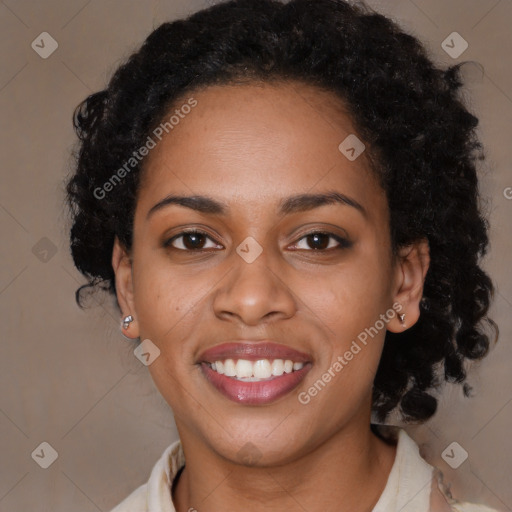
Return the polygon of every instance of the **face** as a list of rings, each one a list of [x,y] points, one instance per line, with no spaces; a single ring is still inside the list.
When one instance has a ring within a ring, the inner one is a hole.
[[[135,212],[133,244],[130,260],[116,241],[113,258],[119,301],[124,313],[136,318],[127,334],[150,340],[161,352],[148,368],[156,385],[173,410],[181,439],[190,439],[229,460],[238,460],[248,442],[258,454],[258,464],[284,463],[312,451],[342,429],[355,430],[369,424],[372,384],[381,354],[386,329],[403,330],[392,304],[399,302],[413,324],[424,270],[413,261],[414,249],[396,260],[392,257],[387,199],[369,167],[365,151],[351,162],[338,148],[341,142],[356,131],[339,98],[301,83],[269,85],[213,86],[190,94],[197,103],[165,134],[147,156]],[[170,196],[203,197],[203,201],[169,200]],[[338,198],[329,201],[322,194]]]

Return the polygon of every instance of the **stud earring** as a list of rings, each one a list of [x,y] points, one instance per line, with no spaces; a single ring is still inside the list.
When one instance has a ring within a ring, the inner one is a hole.
[[[403,314],[398,315],[399,319],[402,324],[404,324],[405,317],[405,313]]]
[[[130,323],[134,320],[132,316],[130,315],[129,315],[125,317],[124,318],[122,322],[122,326],[124,329],[128,329],[130,325]]]

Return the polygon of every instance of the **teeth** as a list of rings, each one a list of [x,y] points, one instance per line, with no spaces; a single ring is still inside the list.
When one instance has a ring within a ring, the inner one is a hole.
[[[227,359],[224,363],[224,374],[227,376],[232,377],[236,376],[236,369],[234,361],[231,359]]]
[[[211,368],[218,373],[249,382],[253,382],[262,379],[268,379],[274,376],[280,376],[284,373],[290,373],[302,369],[304,364],[300,362],[294,362],[290,360],[277,359],[273,360],[263,359],[255,361],[251,361],[242,359],[238,359],[236,362],[232,359],[228,359],[224,361],[216,361],[211,364]]]
[[[275,376],[281,376],[284,372],[284,361],[280,359],[277,359],[272,362],[272,375]]]
[[[241,359],[239,360],[238,360],[235,367],[236,377],[239,378],[252,377],[253,375],[253,366],[250,361]]]
[[[253,376],[259,378],[264,379],[268,378],[272,376],[271,363],[267,360],[258,360],[252,365],[254,369],[253,372]]]

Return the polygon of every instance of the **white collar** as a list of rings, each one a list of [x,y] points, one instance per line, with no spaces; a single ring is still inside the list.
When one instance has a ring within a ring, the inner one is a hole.
[[[388,512],[398,510],[402,512],[428,512],[430,496],[433,466],[429,464],[420,456],[418,446],[403,429],[398,429],[396,456],[385,487],[379,499],[372,512]],[[167,447],[160,458],[154,466],[147,484],[147,512],[176,512],[171,497],[171,485],[180,468],[186,463],[181,443],[179,440]]]

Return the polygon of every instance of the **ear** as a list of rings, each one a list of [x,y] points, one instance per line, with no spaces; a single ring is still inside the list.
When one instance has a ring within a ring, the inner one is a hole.
[[[395,280],[394,301],[397,305],[396,309],[397,315],[388,322],[387,329],[392,332],[402,332],[412,326],[418,321],[420,314],[420,302],[422,297],[425,278],[429,267],[430,259],[429,245],[427,239],[423,239],[399,249],[395,265]],[[402,323],[398,315],[405,315]]]
[[[118,301],[122,311],[122,318],[128,315],[132,315],[134,319],[126,329],[121,325],[122,332],[126,337],[134,339],[139,338],[139,330],[135,308],[133,288],[132,263],[131,257],[116,236],[114,242],[112,257],[112,265],[115,275],[116,292]]]

